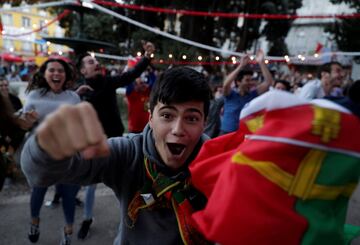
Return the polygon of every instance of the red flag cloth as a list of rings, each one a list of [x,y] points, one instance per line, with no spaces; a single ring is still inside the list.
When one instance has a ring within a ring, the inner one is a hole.
[[[190,168],[192,171],[192,179],[201,179],[201,181],[197,182],[197,186],[206,196],[208,199],[212,192],[215,184],[226,163],[223,159],[225,159],[228,155],[232,155],[237,146],[242,142],[244,138],[244,134],[240,131],[236,131],[236,132],[221,136],[205,142],[204,146],[202,147],[196,160],[196,164],[191,165]]]
[[[348,139],[360,137],[360,120],[345,109],[330,102],[308,102],[283,92],[272,92],[254,99],[243,111],[238,132],[211,140],[205,143],[198,156],[190,166],[193,185],[208,196],[208,203],[204,210],[195,213],[193,217],[199,229],[207,239],[222,244],[310,244],[315,241],[328,238],[335,234],[336,241],[341,241],[343,236],[341,232],[344,220],[344,213],[338,211],[346,209],[348,197],[353,189],[353,182],[358,180],[358,168],[360,156],[360,143]],[[341,170],[333,162],[340,164],[345,169]],[[318,225],[319,220],[323,221],[322,225]],[[247,134],[243,141],[243,133]]]
[[[316,48],[315,49],[315,53],[320,53],[321,51],[324,46],[320,43],[318,41]]]

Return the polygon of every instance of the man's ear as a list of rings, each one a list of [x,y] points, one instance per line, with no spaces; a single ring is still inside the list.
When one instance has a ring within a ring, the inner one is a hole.
[[[82,68],[80,68],[80,74],[83,75],[84,75],[85,70],[82,66]]]
[[[321,74],[321,78],[326,78],[330,76],[330,73],[325,71],[322,71]]]
[[[153,121],[152,123],[152,114],[150,111],[149,116],[149,120],[148,120],[150,128],[154,128],[152,126]]]

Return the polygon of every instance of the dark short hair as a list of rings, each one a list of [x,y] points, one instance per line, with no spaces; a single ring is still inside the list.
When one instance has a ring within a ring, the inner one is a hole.
[[[274,88],[276,85],[276,84],[280,83],[284,85],[286,90],[286,91],[290,91],[291,90],[291,86],[289,81],[283,80],[279,79],[281,80],[276,80],[274,84]]]
[[[83,63],[83,59],[88,56],[91,56],[91,54],[87,52],[83,53],[82,53],[77,56],[76,63],[76,67],[80,72],[81,67],[82,69]]]
[[[65,81],[62,88],[64,90],[68,87],[68,83],[72,80],[73,76],[73,73],[68,63],[66,62],[62,59],[53,59],[51,58],[46,61],[42,64],[38,70],[34,75],[28,85],[26,92],[30,92],[32,90],[40,88],[44,88],[44,94],[48,92],[50,88],[44,77],[48,64],[51,63],[55,62],[59,63],[64,67],[65,75]]]
[[[331,73],[331,67],[334,65],[340,65],[338,66],[343,67],[342,64],[336,61],[331,61],[333,62],[329,62],[324,64],[319,67],[317,75],[318,78],[321,79],[321,73],[324,72]]]
[[[189,101],[197,101],[204,102],[204,112],[205,118],[208,116],[210,100],[212,92],[209,84],[207,79],[200,73],[191,68],[185,67],[174,67],[164,72],[155,83],[150,95],[150,108],[151,114],[154,110],[154,108],[159,101],[164,104],[179,103],[183,103]]]
[[[252,76],[254,72],[251,70],[241,70],[238,74],[235,80],[237,81],[241,81],[242,80],[244,76],[249,75],[251,75]]]
[[[7,76],[2,75],[0,75],[0,81],[7,81],[9,80],[5,77]]]

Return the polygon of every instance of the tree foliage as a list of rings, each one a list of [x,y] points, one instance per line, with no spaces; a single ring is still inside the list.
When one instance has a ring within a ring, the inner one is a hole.
[[[157,29],[161,30],[165,30],[165,22],[167,26],[166,30],[174,35],[176,31],[175,21],[180,21],[181,24],[179,33],[181,37],[205,44],[218,47],[222,47],[226,40],[230,40],[235,46],[237,51],[242,51],[249,50],[260,36],[265,36],[270,44],[270,55],[282,55],[288,52],[284,40],[291,26],[291,20],[266,20],[266,24],[262,31],[260,29],[261,19],[250,19],[246,18],[242,20],[231,18],[227,18],[184,15],[177,19],[176,15],[154,12],[138,11],[113,7],[112,10]],[[103,41],[111,42],[117,45],[121,48],[121,52],[132,53],[139,48],[142,39],[154,40],[157,44],[158,49],[165,53],[168,47],[175,48],[179,55],[186,51],[191,50],[193,55],[204,55],[208,57],[209,51],[196,48],[167,39],[160,37],[122,21],[101,13],[89,15],[84,15],[82,31],[88,38]],[[294,14],[297,8],[301,7],[303,0],[233,0],[229,1],[209,0],[205,1],[191,0],[175,0],[171,1],[161,0],[125,0],[124,3],[172,9],[186,9],[194,11],[238,13],[250,13],[259,14],[263,13],[274,14]],[[66,29],[66,35],[73,37],[79,35],[79,15],[74,13],[60,20],[60,25]],[[49,2],[54,0],[45,1],[27,0],[26,2],[30,4],[42,2]],[[19,4],[22,0],[7,0],[13,4]],[[63,10],[60,8],[52,8],[57,13]],[[107,0],[114,2],[116,0]]]
[[[360,51],[360,38],[356,38],[360,36],[360,29],[357,27],[360,26],[360,19],[343,19],[341,20],[337,20],[333,26],[330,26],[326,29],[335,36],[334,37],[339,49],[343,51]],[[350,7],[355,9],[360,14],[360,1],[356,0],[331,0],[332,3],[336,4],[347,3]]]

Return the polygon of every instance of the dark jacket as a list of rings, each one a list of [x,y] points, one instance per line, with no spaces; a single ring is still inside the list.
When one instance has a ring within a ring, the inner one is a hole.
[[[49,186],[58,182],[65,182],[86,185],[101,182],[112,188],[119,201],[121,220],[118,235],[114,244],[182,244],[182,240],[178,228],[176,216],[172,209],[159,209],[149,210],[145,209],[141,211],[133,228],[127,218],[128,206],[138,190],[142,188],[145,182],[146,176],[146,171],[144,165],[144,157],[148,158],[151,162],[156,164],[158,170],[167,176],[172,178],[178,176],[179,172],[173,173],[163,162],[157,152],[150,127],[146,126],[142,134],[131,134],[127,137],[121,137],[109,139],[108,141],[111,153],[109,157],[86,160],[82,159],[80,153],[69,159],[61,161],[56,161],[52,159],[43,151],[39,147],[34,137],[32,137],[27,141],[23,151],[21,160],[22,168],[31,185]],[[203,143],[208,137],[204,134],[200,139],[193,153],[180,171],[186,171],[190,162],[194,159]]]
[[[117,102],[116,89],[120,87],[123,87],[133,82],[136,78],[140,76],[150,63],[150,59],[144,57],[138,62],[136,66],[118,76],[113,77],[109,76],[104,76],[100,75],[95,78],[91,79],[86,79],[84,83],[90,86],[95,90],[89,92],[82,96],[82,100],[83,99],[91,103],[94,107],[98,115],[104,129],[105,133],[109,138],[112,137],[121,136],[124,131],[124,126],[121,119],[119,110]]]

